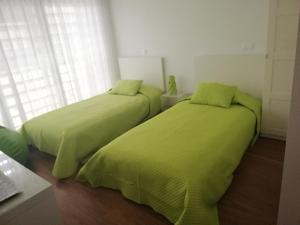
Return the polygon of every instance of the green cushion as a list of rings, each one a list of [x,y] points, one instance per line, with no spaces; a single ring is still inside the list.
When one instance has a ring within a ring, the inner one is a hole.
[[[0,150],[15,160],[24,165],[26,163],[28,156],[28,147],[26,142],[22,135],[16,132],[12,131],[0,126]]]
[[[198,88],[198,89],[194,94],[191,99],[191,103],[195,104],[199,104],[217,106],[228,108],[229,108],[232,102],[232,101],[237,89],[238,88],[234,86],[230,86],[216,83],[201,83]]]
[[[124,95],[135,96],[139,91],[141,87],[143,81],[141,80],[119,80],[115,86],[114,86],[110,92],[110,94],[115,94]]]

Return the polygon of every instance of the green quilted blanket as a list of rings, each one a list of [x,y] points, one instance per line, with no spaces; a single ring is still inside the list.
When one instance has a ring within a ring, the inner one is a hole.
[[[217,203],[232,181],[234,171],[237,167],[245,151],[259,130],[260,108],[260,102],[253,100],[253,104],[235,105],[228,109],[203,105],[191,104],[187,101],[180,102],[175,106],[122,135],[96,153],[82,168],[77,177],[80,181],[88,182],[94,187],[100,186],[120,190],[125,197],[138,203],[148,205],[177,225],[215,225],[219,224],[218,220]]]
[[[156,89],[147,89],[142,93],[135,96],[130,96],[106,94],[101,95],[79,102],[32,119],[24,124],[21,130],[28,143],[34,145],[40,150],[48,153],[52,155],[57,156],[52,173],[58,178],[65,178],[73,175],[77,170],[79,164],[97,150],[111,141],[123,133],[137,125],[149,117],[152,117],[160,111],[160,99],[161,91]]]

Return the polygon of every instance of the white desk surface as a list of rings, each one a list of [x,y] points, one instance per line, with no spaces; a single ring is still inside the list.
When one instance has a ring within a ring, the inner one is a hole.
[[[18,211],[28,207],[41,199],[41,194],[46,194],[49,192],[44,192],[48,189],[51,189],[51,184],[41,178],[6,155],[0,151],[0,170],[14,181],[17,187],[21,192],[15,196],[12,197],[1,203],[0,204],[0,221],[4,219],[8,219]],[[29,203],[30,205],[25,206]],[[18,206],[22,205],[22,207]]]

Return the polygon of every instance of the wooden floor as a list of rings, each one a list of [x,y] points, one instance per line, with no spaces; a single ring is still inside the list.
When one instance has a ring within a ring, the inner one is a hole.
[[[219,204],[220,225],[275,225],[276,221],[280,190],[285,143],[283,142],[264,138],[260,138],[256,145],[248,150],[235,174],[235,177],[231,186]],[[57,181],[51,174],[51,169],[55,158],[33,150],[30,153],[29,168],[53,184],[57,201],[63,217],[65,225],[171,225],[166,219],[147,207],[138,205],[130,201],[123,198],[119,192],[102,188],[94,189],[75,181],[71,178],[63,181]]]

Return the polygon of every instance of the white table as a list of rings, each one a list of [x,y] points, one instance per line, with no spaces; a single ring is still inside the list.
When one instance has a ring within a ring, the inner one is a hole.
[[[178,93],[175,95],[171,95],[167,93],[161,96],[162,109],[163,111],[171,107],[176,104],[179,100],[184,99],[184,98],[189,96],[192,94],[184,93]]]
[[[57,207],[52,187],[49,183],[15,161],[0,151],[0,170],[14,181],[21,193],[1,203],[0,204],[0,224],[7,225],[61,225],[63,224]]]

